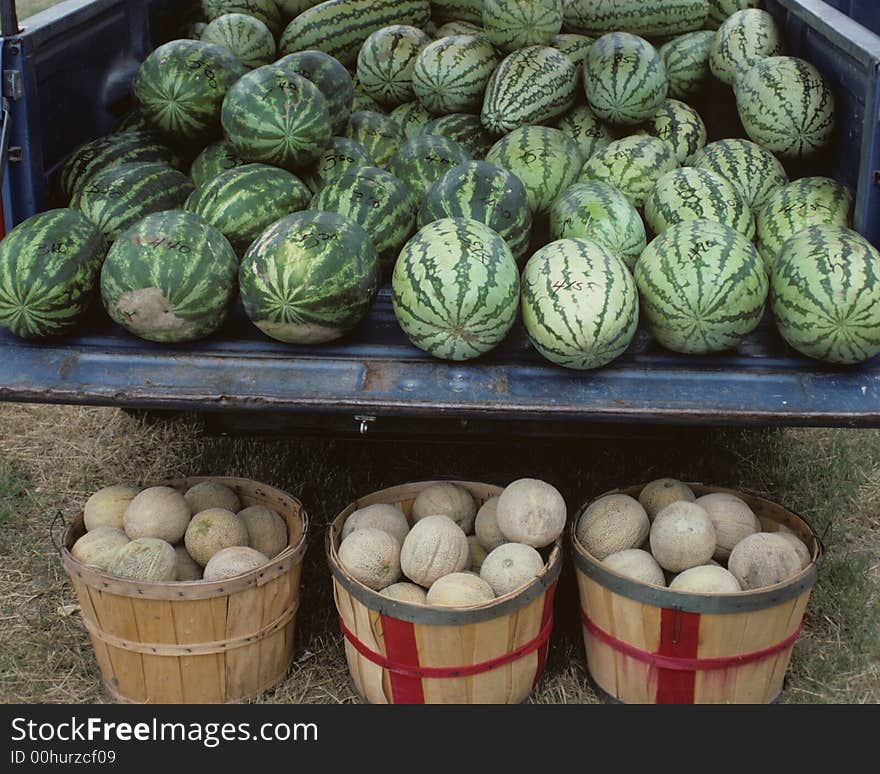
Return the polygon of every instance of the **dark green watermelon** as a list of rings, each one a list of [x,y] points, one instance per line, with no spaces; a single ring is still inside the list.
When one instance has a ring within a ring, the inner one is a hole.
[[[354,97],[354,88],[352,76],[338,60],[324,52],[312,50],[293,53],[278,60],[277,65],[314,83],[325,97],[330,115],[333,135],[342,135],[349,121]]]
[[[224,139],[212,143],[204,148],[193,161],[188,174],[196,187],[200,187],[214,178],[226,171],[248,163],[235,153],[229,142]]]

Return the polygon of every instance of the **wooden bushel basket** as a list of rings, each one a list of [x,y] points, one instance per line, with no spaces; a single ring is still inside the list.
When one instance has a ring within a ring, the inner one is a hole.
[[[779,695],[817,573],[817,563],[823,551],[819,538],[805,520],[776,503],[738,491],[692,483],[690,487],[698,497],[713,492],[732,493],[744,500],[758,516],[764,531],[775,531],[784,524],[810,547],[811,563],[797,575],[771,587],[735,594],[682,593],[635,581],[610,570],[584,549],[576,537],[576,525],[585,504],[571,525],[571,540],[578,580],[584,640],[589,672],[598,687],[612,698],[627,703],[659,704],[770,703]],[[638,496],[642,486],[604,493]]]
[[[430,481],[403,485],[370,494],[349,505],[331,524],[327,533],[327,556],[333,578],[334,595],[350,673],[358,694],[373,704],[494,704],[521,703],[527,698],[543,672],[553,620],[553,597],[561,566],[561,538],[553,545],[542,573],[528,585],[485,604],[459,608],[441,608],[390,600],[353,579],[339,563],[337,551],[344,521],[353,511],[378,502],[399,506],[411,522],[412,505],[421,490],[437,482]],[[501,487],[478,483],[455,481],[473,494],[480,505],[503,491]]]
[[[85,531],[82,512],[66,530],[60,550],[63,565],[75,589],[107,694],[120,703],[231,703],[249,700],[276,685],[286,674],[291,663],[302,560],[306,549],[308,518],[299,501],[279,489],[245,479],[196,477],[161,483],[183,492],[197,483],[210,480],[227,486],[237,493],[243,507],[262,505],[275,509],[287,522],[289,545],[265,566],[224,581],[152,582],[133,581],[104,573],[75,560],[69,550]]]

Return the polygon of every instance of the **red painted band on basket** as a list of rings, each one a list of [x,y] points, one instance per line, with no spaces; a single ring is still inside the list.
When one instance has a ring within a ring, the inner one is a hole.
[[[618,651],[658,668],[683,671],[716,670],[725,669],[763,660],[787,650],[794,644],[802,630],[803,621],[794,633],[782,641],[765,649],[735,656],[710,658],[682,658],[644,651],[618,639],[599,627],[581,609],[581,614],[584,625],[591,635]]]

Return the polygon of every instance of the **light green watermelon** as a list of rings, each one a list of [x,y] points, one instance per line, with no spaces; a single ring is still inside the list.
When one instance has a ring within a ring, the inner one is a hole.
[[[757,9],[748,9],[735,12],[722,24],[715,37],[710,49],[710,68],[714,76],[724,83],[733,85],[741,75],[758,62],[767,57],[781,55],[783,51],[781,35],[774,19],[768,12]]]
[[[482,126],[479,116],[462,113],[452,113],[431,120],[423,127],[423,133],[444,136],[459,143],[466,148],[473,158],[483,159],[497,139]]]
[[[487,84],[498,64],[498,57],[490,42],[485,37],[468,35],[454,35],[431,42],[423,48],[416,59],[412,73],[412,85],[417,98],[432,115],[455,113],[472,113],[479,110]]]
[[[702,30],[678,36],[665,43],[658,49],[665,66],[669,85],[668,96],[675,99],[686,101],[702,93],[711,79],[711,72],[709,61],[711,46],[715,38],[715,32]]]
[[[276,51],[275,37],[265,23],[253,16],[240,13],[231,13],[219,17],[207,25],[201,36],[201,40],[224,47],[234,54],[245,67],[251,69],[271,63],[275,59]]]
[[[665,141],[672,146],[677,162],[682,165],[707,144],[707,129],[699,113],[686,103],[669,98],[658,109],[645,125],[645,131],[649,134]]]
[[[379,167],[385,166],[406,140],[403,130],[399,124],[389,116],[371,111],[356,111],[351,114],[350,122],[344,135],[360,143]]]
[[[657,38],[681,34],[703,28],[709,13],[709,0],[600,0],[567,0],[564,4],[564,27],[567,31],[595,36],[618,31],[627,31],[645,37]]]
[[[362,90],[382,105],[393,107],[416,100],[412,79],[415,62],[422,49],[432,41],[421,29],[406,25],[391,25],[373,32],[366,40],[358,53],[357,64],[357,76],[359,85]]]
[[[202,9],[208,21],[211,22],[225,15],[236,13],[250,15],[265,24],[270,30],[273,36],[278,36],[282,28],[282,19],[280,9],[276,0],[201,0]]]
[[[389,113],[389,117],[397,123],[403,131],[405,138],[410,139],[422,133],[427,124],[431,122],[432,116],[416,99],[396,107]]]
[[[717,30],[721,24],[734,13],[749,8],[758,8],[761,4],[762,0],[708,0],[709,4],[709,16],[706,25],[706,29],[711,30]]]
[[[583,159],[587,160],[597,151],[608,146],[615,139],[612,133],[586,105],[580,105],[573,108],[559,119],[556,125],[566,136],[576,144]]]
[[[561,31],[563,20],[563,0],[485,0],[483,7],[482,22],[491,43],[500,51],[507,53],[532,45],[552,45],[553,38]]]

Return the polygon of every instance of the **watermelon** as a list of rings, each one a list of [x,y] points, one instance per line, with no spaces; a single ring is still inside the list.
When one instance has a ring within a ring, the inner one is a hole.
[[[454,21],[461,21],[470,22],[478,25],[482,24],[482,15],[484,0],[431,0],[430,5],[431,18],[440,23]]]
[[[453,35],[433,42],[423,48],[416,60],[412,74],[412,85],[417,98],[426,109],[434,115],[461,112],[473,112],[479,109],[488,82],[498,64],[498,58],[487,38],[469,35]]]
[[[405,139],[410,139],[422,133],[424,129],[432,119],[431,114],[416,100],[405,103],[396,107],[389,113],[389,117],[399,125],[403,131]]]
[[[739,78],[735,89],[738,113],[749,138],[781,157],[795,159],[807,157],[827,146],[832,138],[835,125],[833,93],[816,68],[806,61],[793,57],[774,56],[762,59]]]
[[[638,36],[623,32],[615,32],[602,36],[591,47],[584,62],[583,75],[587,101],[594,113],[601,119],[617,126],[632,126],[648,121],[666,100],[668,91],[668,80],[664,63],[658,52],[649,42]]]
[[[150,213],[180,208],[194,189],[192,181],[182,173],[166,165],[152,162],[133,162],[109,169],[93,176],[71,199],[70,207],[80,211],[93,223],[100,228],[106,240],[111,243],[124,231]]]
[[[772,267],[777,255],[788,239],[813,225],[832,225],[848,227],[852,225],[853,196],[848,189],[830,178],[820,177],[800,178],[772,192],[757,214],[757,246],[768,268]]]
[[[223,102],[228,90],[248,71],[228,49],[211,43],[189,40],[175,40],[158,47],[142,63],[133,81],[133,94],[149,124],[172,142],[185,143],[205,143],[219,136],[221,132],[220,119]]]
[[[383,107],[371,97],[358,88],[356,80],[355,85],[351,113],[365,111],[383,113]]]
[[[347,67],[355,65],[359,50],[371,33],[390,25],[409,25],[421,28],[429,21],[430,11],[428,0],[326,0],[306,10],[293,19],[283,32],[279,44],[280,51],[284,54],[315,49],[330,54]]]
[[[345,135],[361,144],[378,166],[385,166],[406,139],[402,128],[391,117],[371,111],[354,111],[352,115]]]
[[[229,91],[222,108],[222,124],[226,137],[235,153],[250,162],[260,162],[293,170],[315,162],[328,145],[331,135],[331,124],[327,102],[318,87],[310,81],[275,63],[256,69],[242,77]]]
[[[330,182],[338,177],[349,169],[364,166],[372,166],[373,162],[366,150],[357,142],[345,137],[333,137],[330,143],[316,163],[303,174],[303,180],[309,188],[313,195]]]
[[[272,223],[289,214],[307,208],[312,197],[310,190],[299,178],[285,170],[261,164],[248,164],[225,172],[194,191],[187,200],[184,209],[201,217],[224,234],[237,254],[242,255],[256,238]]]
[[[352,77],[339,61],[320,51],[300,51],[277,60],[276,65],[313,83],[319,89],[326,100],[334,135],[343,135],[351,115],[354,96],[354,85]]]
[[[211,22],[225,15],[236,13],[252,16],[262,22],[271,32],[274,38],[280,34],[282,27],[281,12],[276,0],[201,0],[202,8],[207,20]]]
[[[549,229],[553,240],[584,239],[597,243],[621,259],[628,268],[632,269],[647,245],[646,231],[642,218],[624,194],[609,184],[600,182],[577,183],[569,187],[554,200],[550,210]]]
[[[775,260],[771,272],[771,306],[780,335],[797,351],[809,357],[836,364],[859,364],[880,353],[880,253],[857,232],[841,226],[817,225],[800,232],[787,241]]]
[[[462,145],[443,136],[424,134],[404,142],[388,163],[387,167],[390,172],[406,185],[419,205],[425,198],[433,183],[446,172],[461,163],[471,159],[470,155]]]
[[[266,25],[256,17],[239,13],[222,15],[208,24],[201,36],[201,40],[219,45],[231,51],[246,68],[252,69],[275,61],[276,47],[274,35]]]
[[[688,100],[700,94],[710,81],[711,73],[709,62],[711,47],[715,37],[715,32],[702,30],[681,35],[661,45],[659,52],[665,66],[669,85],[668,96],[680,100]]]
[[[589,36],[567,33],[561,33],[552,37],[548,45],[558,50],[569,58],[575,66],[576,70],[576,77],[579,84],[581,83],[583,72],[583,65],[590,48],[595,41],[595,39]]]
[[[423,133],[444,136],[459,143],[466,148],[472,158],[484,158],[496,140],[483,126],[478,115],[460,113],[453,113],[430,120],[424,127]]]
[[[248,162],[236,154],[227,140],[221,140],[208,145],[196,156],[189,170],[189,175],[196,187],[200,187],[212,179],[226,171],[243,165]]]
[[[437,28],[436,32],[431,38],[437,39],[454,35],[458,35],[481,36],[487,39],[486,31],[482,25],[466,21],[459,20],[457,21],[449,21]]]
[[[70,208],[60,208],[42,212],[27,219],[11,230],[0,243],[0,325],[21,338],[38,339],[67,333],[74,330],[89,308],[97,288],[100,271],[108,246],[100,230],[79,212]]]
[[[596,116],[588,106],[581,105],[573,108],[559,119],[556,125],[566,136],[576,144],[583,159],[587,160],[597,151],[609,145],[614,139],[613,134]]]
[[[707,129],[699,113],[684,102],[668,98],[645,125],[645,131],[649,134],[665,141],[671,145],[678,163],[683,164],[707,144]]]
[[[137,132],[146,132],[151,131],[149,124],[140,109],[136,107],[126,112],[113,127],[112,133]]]
[[[488,38],[496,48],[505,53],[510,53],[517,49],[532,45],[552,45],[552,38],[561,32],[563,17],[563,0],[485,0],[482,17],[482,22]]]
[[[639,316],[639,301],[635,281],[623,261],[600,244],[586,239],[564,239],[554,241],[537,251],[528,262],[523,273],[521,306],[524,325],[533,344],[540,354],[555,364],[578,370],[595,369],[607,365],[625,352],[636,333]]]
[[[150,214],[121,234],[109,251],[101,272],[101,294],[107,312],[114,321],[136,336],[154,342],[186,342],[203,338],[213,333],[222,325],[235,294],[238,259],[225,237],[216,229],[194,214],[183,211],[173,210]]]
[[[766,11],[755,9],[747,9],[735,13],[722,24],[715,37],[710,49],[710,69],[714,76],[724,83],[733,85],[738,78],[755,64],[766,57],[782,54],[783,50],[780,32],[773,17]]]
[[[620,190],[637,209],[641,209],[647,196],[658,180],[666,173],[678,167],[672,147],[660,139],[648,136],[633,136],[612,142],[606,147],[595,152],[584,164],[578,177],[578,182],[600,181],[608,183]]]
[[[516,175],[522,182],[526,189],[530,208],[535,215],[546,214],[555,198],[576,180],[582,160],[577,146],[560,130],[542,126],[530,126],[514,130],[496,143],[486,156],[486,160]]]
[[[487,161],[469,161],[452,168],[438,179],[427,194],[418,215],[418,224],[420,228],[434,221],[449,218],[465,218],[479,221],[499,234],[507,243],[515,259],[519,262],[528,253],[532,223],[532,215],[528,204],[527,191],[518,177]]]
[[[701,354],[724,351],[737,346],[762,320],[769,288],[768,278],[757,250],[744,236],[725,225],[706,220],[692,220],[672,226],[650,243],[635,266],[634,275],[640,293],[642,313],[652,334],[663,347],[684,354]]]
[[[393,264],[401,247],[412,234],[416,225],[417,208],[415,200],[405,185],[390,173],[380,168],[367,166],[350,169],[329,182],[316,195],[309,206],[311,210],[336,212],[349,218],[364,228],[373,241],[383,266],[389,266]]]
[[[372,241],[364,229],[350,219],[336,213],[304,211],[290,215],[272,224],[248,250],[242,262],[239,281],[244,308],[251,321],[267,336],[286,343],[319,344],[336,340],[353,330],[369,310],[379,285],[379,260]]]
[[[745,199],[751,209],[756,213],[775,190],[787,184],[788,176],[780,161],[771,153],[753,142],[742,139],[728,139],[714,142],[695,154],[691,161],[692,165],[718,173],[734,186]]]
[[[393,107],[415,100],[415,94],[413,90],[412,75],[416,60],[421,50],[432,41],[422,30],[408,25],[392,25],[373,32],[366,40],[360,50],[357,60],[357,77],[361,89],[382,105]]]
[[[707,21],[706,28],[710,30],[717,30],[719,26],[735,12],[749,8],[756,8],[761,4],[761,0],[709,0],[709,16]]]
[[[646,199],[644,208],[646,221],[655,234],[661,234],[672,225],[691,220],[709,220],[727,225],[752,240],[755,234],[755,223],[754,218],[745,200],[734,187],[718,174],[704,169],[686,167],[671,171],[660,178]]]
[[[464,361],[479,357],[501,343],[515,323],[520,293],[519,270],[509,247],[497,233],[478,221],[464,218],[448,218],[428,223],[404,246],[395,265],[392,280],[392,301],[394,312],[403,331],[415,346],[438,358],[455,361]]]
[[[639,36],[655,38],[673,36],[703,28],[709,13],[709,0],[657,0],[653,2],[642,0],[567,0],[564,4],[564,29],[570,32],[598,36],[611,32],[626,30]]]
[[[576,68],[568,57],[555,48],[542,46],[530,46],[514,52],[505,57],[491,76],[486,88],[481,114],[481,121],[489,131],[499,135],[524,126],[549,122],[569,110],[574,103],[578,81]]]

